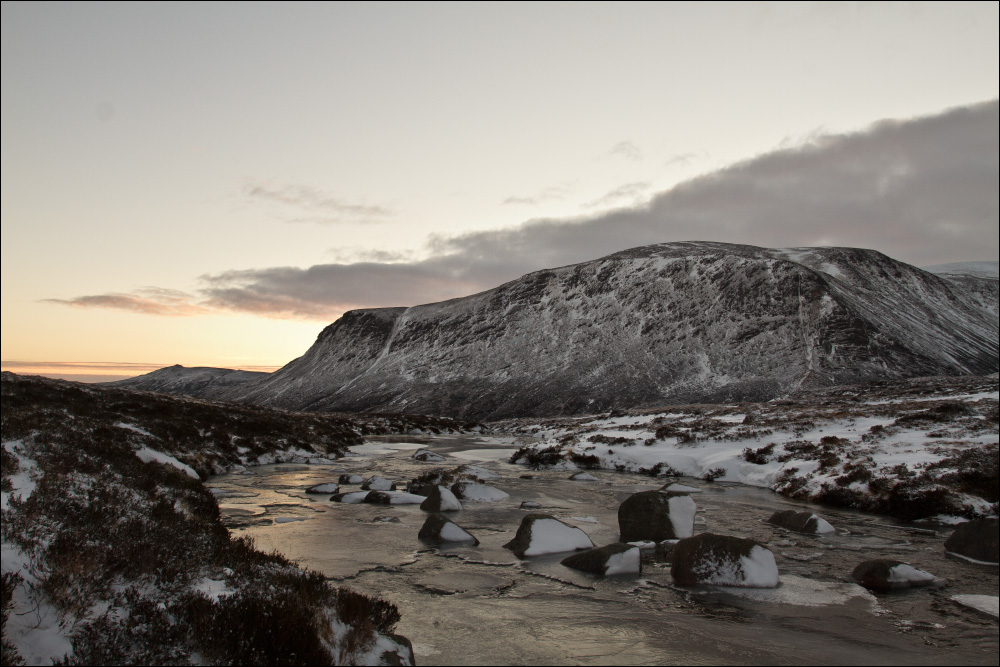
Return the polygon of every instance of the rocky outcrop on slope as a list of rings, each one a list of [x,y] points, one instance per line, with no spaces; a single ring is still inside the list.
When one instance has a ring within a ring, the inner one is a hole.
[[[468,297],[414,307],[354,310],[327,327],[307,353],[264,379],[229,390],[225,398],[297,409],[327,411],[400,411],[484,419],[583,413],[673,403],[771,399],[792,389],[904,377],[993,373],[998,369],[997,280],[968,277],[953,281],[896,261],[875,251],[845,248],[770,249],[718,243],[668,243],[637,248],[586,263],[533,273],[491,290]]]

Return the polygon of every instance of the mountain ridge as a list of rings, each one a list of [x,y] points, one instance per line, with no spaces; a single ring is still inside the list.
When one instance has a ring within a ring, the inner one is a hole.
[[[892,259],[877,251],[852,248],[759,248],[755,246],[702,242],[645,245],[587,262],[533,272],[492,289],[461,298],[418,306],[352,310],[324,329],[307,353],[265,378],[226,389],[215,397],[301,410],[420,412],[478,419],[557,415],[695,401],[764,400],[797,388],[903,377],[997,372],[997,280],[942,277]]]

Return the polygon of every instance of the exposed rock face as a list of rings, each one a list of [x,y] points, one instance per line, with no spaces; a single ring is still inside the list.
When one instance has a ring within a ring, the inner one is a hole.
[[[813,534],[824,534],[836,531],[827,521],[810,512],[797,512],[793,510],[777,511],[768,519],[768,523],[779,526],[792,531]]]
[[[515,537],[503,547],[513,552],[519,559],[531,556],[594,548],[593,543],[584,531],[576,527],[571,526],[548,514],[532,513],[523,517]]]
[[[976,560],[995,563],[1000,562],[1000,521],[996,518],[987,518],[970,521],[959,525],[955,531],[945,543],[946,550]]]
[[[937,580],[934,576],[900,561],[885,559],[875,559],[862,562],[852,570],[852,576],[856,582],[868,589],[878,592],[885,592],[895,589],[931,585]]]
[[[480,419],[584,413],[673,402],[767,400],[795,388],[929,375],[990,374],[998,369],[997,280],[967,277],[955,281],[900,263],[874,251],[845,248],[770,249],[719,243],[669,243],[636,248],[590,262],[533,273],[481,294],[428,305],[350,311],[325,329],[306,354],[262,380],[236,387],[219,397],[299,410],[409,412]]]
[[[479,544],[478,539],[450,520],[439,514],[430,514],[418,534],[418,538],[423,541],[436,544],[443,543],[467,543],[475,545]]]
[[[641,574],[641,556],[639,548],[632,545],[620,543],[614,543],[609,545],[577,553],[562,560],[561,564],[567,567],[602,576],[621,574]]]
[[[778,571],[772,552],[752,540],[708,533],[680,540],[674,549],[671,573],[676,583],[683,585],[695,585],[702,584],[747,587],[775,587],[778,583]]]
[[[677,493],[670,493],[654,490],[633,494],[619,506],[618,516],[620,529],[620,542],[628,542],[652,540],[658,542],[665,540],[689,537],[693,534],[693,524],[696,508],[694,501],[687,494]]]

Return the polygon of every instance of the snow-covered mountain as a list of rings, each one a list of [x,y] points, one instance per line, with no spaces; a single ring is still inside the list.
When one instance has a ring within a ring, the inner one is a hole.
[[[719,243],[687,242],[647,245],[576,265],[540,271],[472,296],[414,307],[353,310],[325,328],[311,348],[301,357],[263,379],[233,387],[217,397],[301,410],[413,412],[479,419],[589,413],[610,409],[679,403],[770,399],[795,389],[888,378],[995,373],[998,369],[997,279],[942,277],[894,260],[876,251],[847,248],[772,249]]]

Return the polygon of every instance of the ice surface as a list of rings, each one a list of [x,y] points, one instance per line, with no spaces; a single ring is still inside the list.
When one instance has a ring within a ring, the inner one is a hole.
[[[1000,597],[996,596],[965,594],[959,594],[951,597],[952,600],[964,606],[970,607],[991,615],[995,617],[1000,617]]]

